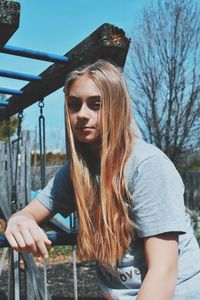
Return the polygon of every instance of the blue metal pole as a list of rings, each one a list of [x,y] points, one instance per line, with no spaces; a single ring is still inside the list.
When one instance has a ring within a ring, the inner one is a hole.
[[[52,232],[46,232],[48,239],[51,240],[53,246],[54,245],[75,245],[76,243],[76,234],[74,233],[64,233],[54,232],[50,231]],[[5,247],[10,247],[10,246],[4,234],[0,234],[0,248]]]
[[[31,81],[39,81],[43,78],[41,76],[37,76],[23,73],[16,72],[5,70],[0,69],[0,76],[10,78],[22,80]]]
[[[16,95],[20,95],[23,94],[23,91],[19,90],[12,89],[0,87],[0,94]]]
[[[7,45],[5,45],[0,51],[0,52],[4,53],[9,54],[26,57],[41,60],[53,62],[58,62],[62,63],[70,61],[69,60],[69,58],[65,56],[63,56],[52,54],[47,53],[34,50],[21,48]]]

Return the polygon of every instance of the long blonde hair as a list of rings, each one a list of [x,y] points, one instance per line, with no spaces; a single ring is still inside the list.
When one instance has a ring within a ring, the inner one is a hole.
[[[133,232],[134,224],[129,215],[127,205],[130,195],[125,180],[124,168],[132,150],[133,133],[130,100],[122,73],[121,69],[106,61],[99,60],[94,63],[71,72],[66,79],[65,85],[66,101],[69,93],[71,84],[81,76],[86,75],[94,81],[100,92],[102,104],[101,117],[101,160],[99,184],[95,179],[81,150],[79,143],[75,140],[70,123],[69,112],[66,113],[67,119],[67,128],[70,158],[70,170],[76,198],[76,202],[79,226],[77,242],[78,248],[78,255],[80,259],[93,260],[98,260],[101,264],[115,266],[129,247]]]

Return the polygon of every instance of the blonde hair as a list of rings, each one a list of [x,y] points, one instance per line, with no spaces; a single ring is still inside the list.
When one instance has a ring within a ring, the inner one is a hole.
[[[79,143],[75,140],[70,123],[69,113],[67,110],[67,126],[68,140],[70,152],[70,171],[75,193],[79,226],[77,242],[78,248],[78,255],[80,259],[93,260],[98,260],[101,264],[115,266],[120,260],[123,255],[128,249],[133,236],[134,222],[130,219],[128,211],[127,203],[130,199],[129,192],[125,181],[124,168],[132,150],[133,133],[130,100],[122,73],[121,69],[106,61],[99,60],[94,63],[71,72],[66,79],[65,85],[66,101],[69,93],[71,84],[81,76],[86,75],[94,81],[100,92],[102,104],[101,117],[101,155],[100,176],[99,185],[96,181],[81,150]]]

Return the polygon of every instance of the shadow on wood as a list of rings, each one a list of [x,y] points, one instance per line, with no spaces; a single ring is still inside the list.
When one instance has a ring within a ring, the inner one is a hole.
[[[3,47],[19,27],[20,11],[20,5],[18,2],[2,0],[0,2],[0,48]]]

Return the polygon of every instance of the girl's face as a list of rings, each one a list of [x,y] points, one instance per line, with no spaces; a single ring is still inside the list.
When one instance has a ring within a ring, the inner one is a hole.
[[[82,75],[82,76],[76,79],[72,84],[70,88],[68,96],[66,99],[67,108],[68,108],[71,125],[75,138],[80,142],[89,144],[90,143],[97,143],[100,139],[101,134],[100,125],[101,98],[100,92],[93,80],[86,75]]]

